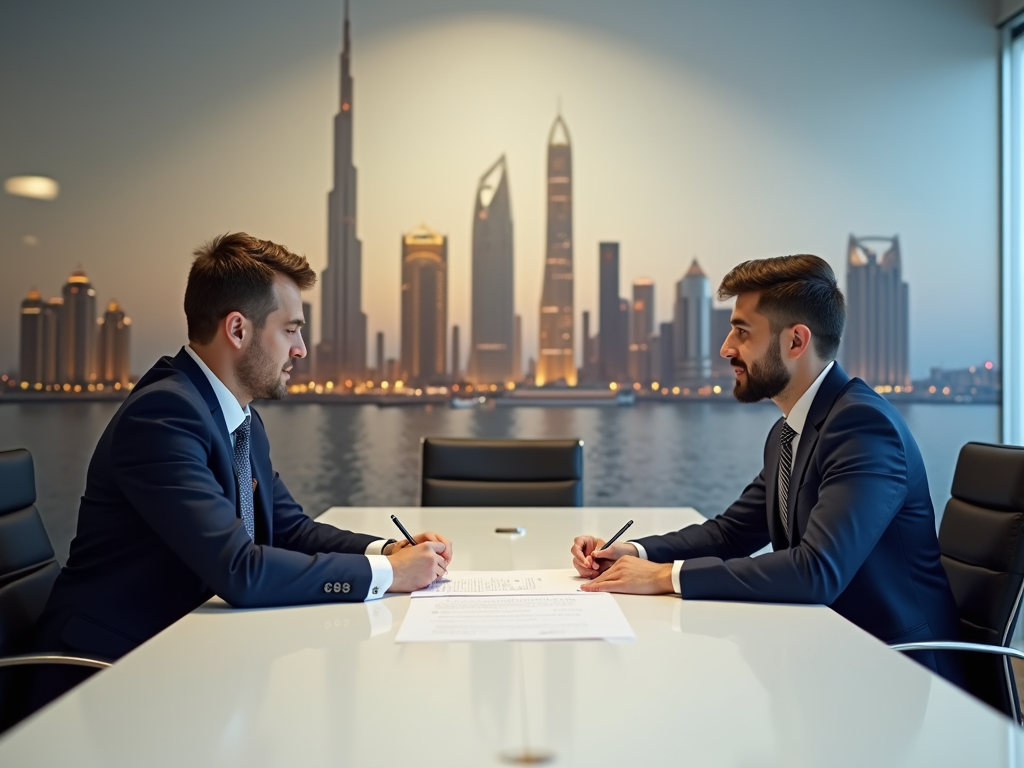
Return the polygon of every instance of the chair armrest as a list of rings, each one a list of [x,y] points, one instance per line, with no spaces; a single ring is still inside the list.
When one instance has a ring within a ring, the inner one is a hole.
[[[79,666],[97,669],[105,669],[112,666],[112,662],[95,658],[75,656],[59,653],[49,653],[47,654],[30,654],[0,657],[0,668],[27,665],[46,665],[46,664]]]
[[[1010,656],[1024,661],[1024,652],[1009,647],[984,644],[948,641],[926,641],[922,642],[906,643],[890,645],[891,649],[903,652],[923,650],[942,650],[969,651]]]

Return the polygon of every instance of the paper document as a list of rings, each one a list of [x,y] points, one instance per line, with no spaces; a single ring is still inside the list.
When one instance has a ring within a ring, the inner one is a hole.
[[[441,597],[431,600],[413,600],[396,637],[396,643],[484,641],[567,640],[599,639],[616,640],[635,640],[635,635],[615,599],[608,593],[580,593],[568,595],[487,596],[483,597]]]
[[[501,571],[449,571],[444,578],[412,593],[412,597],[507,595],[548,595],[581,593],[580,585],[587,582],[572,569],[551,569],[545,570]]]

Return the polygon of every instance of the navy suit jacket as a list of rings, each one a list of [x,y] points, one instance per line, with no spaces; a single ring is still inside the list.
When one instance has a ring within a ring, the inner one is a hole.
[[[823,604],[886,643],[959,639],[957,608],[941,561],[925,468],[917,444],[897,410],[859,379],[850,379],[836,363],[825,377],[813,401],[793,460],[788,505],[789,535],[783,528],[778,507],[781,418],[771,430],[764,449],[764,469],[722,516],[665,535],[637,539],[653,562],[685,561],[679,576],[682,598],[697,599]],[[950,679],[960,679],[956,660],[921,653],[916,658]],[[756,557],[748,556],[770,543],[775,551]]]
[[[371,569],[363,551],[377,537],[348,532],[312,521],[295,502],[271,463],[268,439],[260,417],[252,410],[250,450],[254,489],[256,543],[249,538],[239,517],[231,440],[214,391],[201,369],[184,349],[174,358],[163,357],[140,381],[107,426],[93,455],[69,559],[58,577],[38,626],[37,649],[60,650],[117,658],[182,617],[216,594],[235,607],[279,606],[365,599],[371,580]]]

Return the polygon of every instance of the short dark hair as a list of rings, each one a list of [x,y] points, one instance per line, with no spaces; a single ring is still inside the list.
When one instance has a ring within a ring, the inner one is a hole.
[[[760,292],[757,311],[768,318],[772,332],[777,335],[784,329],[798,323],[806,325],[811,331],[815,350],[822,359],[833,360],[837,354],[845,322],[845,300],[832,269],[826,261],[815,255],[800,254],[746,261],[733,268],[724,278],[719,288],[718,297],[723,301],[743,293]]]
[[[293,253],[283,246],[239,232],[215,237],[195,250],[185,292],[184,303],[189,340],[202,344],[208,343],[214,338],[219,322],[231,312],[237,311],[250,320],[258,330],[263,328],[270,313],[277,308],[273,285],[276,272],[289,277],[303,291],[315,286],[316,274],[305,257]]]

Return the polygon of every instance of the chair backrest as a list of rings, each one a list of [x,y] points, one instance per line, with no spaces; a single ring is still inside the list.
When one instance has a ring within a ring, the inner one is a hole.
[[[47,534],[35,505],[36,495],[32,456],[26,449],[0,451],[0,657],[28,652],[34,639],[35,626],[44,608],[55,580],[60,570]],[[29,669],[7,669],[0,676],[0,730],[17,719],[27,699]]]
[[[971,442],[962,447],[957,463],[952,486],[952,496],[946,506],[939,533],[941,556],[958,608],[962,641],[1008,646],[1019,614],[1024,583],[1024,448]],[[962,659],[970,692],[1020,722],[1020,706],[1009,658],[981,653],[962,653]]]
[[[489,440],[438,438],[422,438],[421,506],[583,506],[583,468],[582,441],[577,439],[557,440]]]

